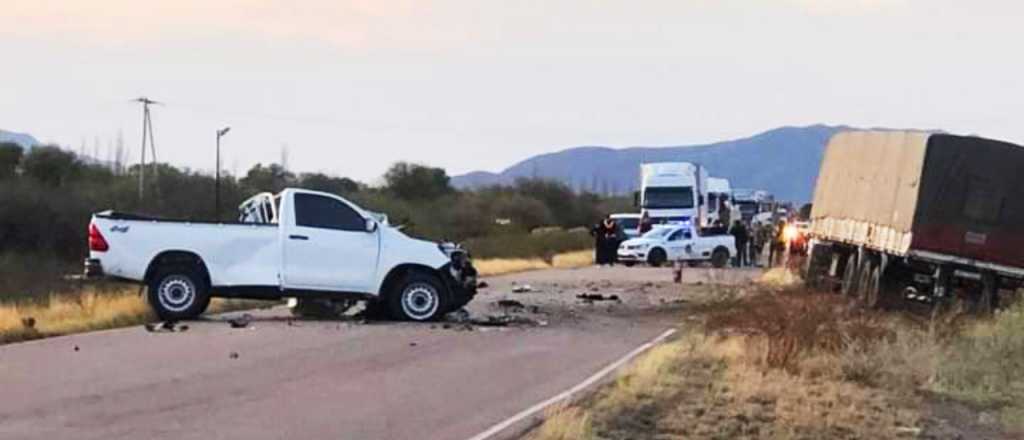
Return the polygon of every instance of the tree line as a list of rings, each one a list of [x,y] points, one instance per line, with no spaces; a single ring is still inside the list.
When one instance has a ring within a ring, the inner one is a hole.
[[[627,199],[604,197],[585,192],[580,193],[559,182],[525,178],[509,185],[494,186],[473,190],[458,190],[452,187],[445,169],[398,161],[384,173],[382,185],[373,186],[348,178],[316,173],[295,173],[276,163],[254,165],[241,177],[221,172],[220,192],[223,220],[234,220],[236,206],[251,195],[265,191],[276,192],[286,187],[297,187],[339,194],[370,210],[387,213],[392,224],[401,225],[406,233],[428,239],[479,240],[483,237],[524,235],[538,227],[553,226],[568,228],[590,225],[606,213],[630,209]],[[138,192],[138,166],[114,167],[54,146],[38,146],[26,151],[16,144],[0,144],[0,254],[45,255],[76,262],[86,255],[86,227],[93,212],[109,209],[185,220],[211,220],[219,216],[215,211],[214,179],[212,175],[163,163],[145,169],[145,197],[140,199]]]

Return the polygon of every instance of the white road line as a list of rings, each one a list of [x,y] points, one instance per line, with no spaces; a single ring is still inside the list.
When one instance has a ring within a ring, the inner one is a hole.
[[[503,431],[513,425],[539,412],[552,405],[568,399],[574,394],[578,393],[592,385],[645,351],[656,345],[676,332],[676,329],[669,329],[650,341],[638,347],[621,358],[615,361],[577,385],[553,397],[532,406],[472,437],[467,440],[485,440]]]

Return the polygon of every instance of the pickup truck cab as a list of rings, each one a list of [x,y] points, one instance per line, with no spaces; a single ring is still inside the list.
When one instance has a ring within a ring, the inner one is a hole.
[[[650,231],[638,238],[624,241],[618,249],[618,260],[627,265],[645,262],[652,266],[657,267],[672,261],[680,261],[694,264],[709,262],[716,268],[724,267],[737,254],[734,239],[731,235],[702,235],[688,223],[683,224],[673,224],[657,225]]]
[[[370,306],[380,306],[397,319],[420,321],[435,319],[468,303],[476,292],[476,272],[466,251],[451,243],[435,243],[411,238],[387,224],[385,217],[369,212],[334,194],[288,188],[278,195],[260,194],[240,205],[240,222],[227,223],[166,220],[107,211],[93,215],[89,228],[89,257],[86,261],[86,275],[100,275],[144,283],[147,287],[147,297],[156,314],[163,319],[195,318],[206,310],[211,297],[278,299],[287,297],[346,301],[367,300]]]

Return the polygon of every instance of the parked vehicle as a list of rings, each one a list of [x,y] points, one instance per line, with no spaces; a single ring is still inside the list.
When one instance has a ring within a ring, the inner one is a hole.
[[[704,236],[690,224],[679,223],[658,225],[641,237],[624,241],[618,249],[618,260],[628,266],[644,263],[657,267],[673,261],[692,263],[710,262],[716,268],[724,267],[737,253],[734,238],[728,234]]]
[[[761,190],[741,189],[735,189],[733,192],[733,199],[740,212],[743,221],[748,222],[757,222],[761,220],[766,216],[762,215],[767,213],[767,217],[772,217],[772,213],[774,201],[774,197],[766,191]]]
[[[707,214],[708,216],[706,224],[713,225],[720,220],[725,220],[725,216],[729,220],[722,223],[731,223],[742,218],[738,206],[734,203],[730,181],[724,178],[708,177]],[[723,216],[722,211],[723,209],[727,210],[727,215]]]
[[[641,209],[641,214],[646,212],[654,224],[673,222],[688,222],[698,226],[707,226],[707,170],[699,165],[687,162],[642,163],[640,190],[635,196],[635,202]]]
[[[839,280],[840,291],[857,297],[872,308],[890,297],[905,297],[929,302],[957,297],[969,300],[979,311],[986,312],[998,305],[999,289],[1019,287],[1024,274],[1024,172],[1024,147],[983,138],[903,131],[854,131],[835,134],[826,148],[815,191],[811,217],[811,249],[806,273],[809,284],[819,284],[826,280]]]
[[[618,213],[609,215],[622,229],[627,238],[635,238],[640,235],[639,231],[640,227],[641,214],[637,213]]]
[[[217,223],[159,219],[108,211],[95,214],[89,226],[89,257],[86,261],[86,273],[145,283],[149,302],[161,319],[188,319],[205,312],[211,297],[327,299],[349,303],[365,299],[370,307],[386,310],[397,319],[420,321],[435,319],[468,303],[476,292],[476,272],[466,251],[451,243],[436,243],[410,238],[386,223],[386,217],[366,211],[338,195],[288,188],[276,196],[267,193],[251,198],[240,206],[240,223]]]

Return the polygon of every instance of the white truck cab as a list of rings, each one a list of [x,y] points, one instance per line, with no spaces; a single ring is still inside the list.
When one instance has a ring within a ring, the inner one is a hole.
[[[642,163],[640,189],[636,196],[642,214],[646,213],[654,224],[659,224],[672,222],[689,223],[702,227],[707,226],[707,170],[699,165],[687,162]]]
[[[618,260],[628,266],[639,263],[645,263],[657,267],[669,262],[678,261],[691,263],[710,262],[713,267],[722,268],[737,254],[734,239],[731,235],[719,235],[703,236],[689,224],[678,223],[658,225],[640,237],[624,241],[618,249]]]
[[[259,194],[240,205],[240,222],[227,223],[168,220],[107,211],[95,214],[89,226],[89,253],[85,272],[145,283],[153,310],[163,319],[193,318],[205,310],[212,296],[269,299],[288,297],[332,299],[350,301],[361,299],[387,309],[395,318],[420,321],[435,319],[466,304],[476,292],[476,273],[466,251],[451,243],[440,244],[411,238],[389,225],[377,214],[369,212],[341,197],[327,193],[289,188],[277,195]]]

